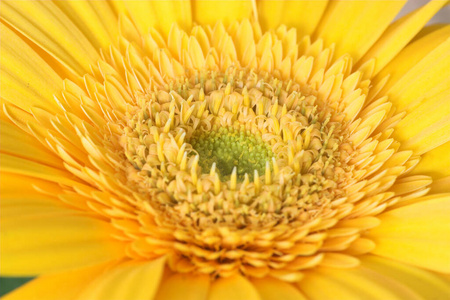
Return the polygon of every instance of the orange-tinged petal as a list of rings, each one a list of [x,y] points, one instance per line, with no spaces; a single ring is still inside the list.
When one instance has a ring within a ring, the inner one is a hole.
[[[277,300],[281,299],[286,300],[305,300],[307,299],[298,289],[295,285],[273,278],[266,277],[268,278],[256,279],[252,280],[253,285],[254,285],[259,293],[261,300]]]
[[[330,300],[337,300],[344,299],[348,300],[355,299],[370,299],[374,300],[379,299],[395,299],[399,300],[408,299],[421,299],[413,290],[399,282],[391,278],[362,267],[350,269],[341,270],[330,268],[323,268],[307,273],[304,279],[298,284],[300,288],[306,295],[308,299],[319,300],[325,299]]]
[[[390,259],[369,255],[361,258],[362,264],[363,266],[386,276],[393,278],[397,281],[407,286],[424,299],[444,299],[450,295],[450,280],[439,274],[409,265],[397,262]]]
[[[100,300],[112,300],[135,299],[154,299],[163,274],[165,263],[165,258],[160,258],[152,261],[138,262],[130,262],[119,265],[107,271],[92,282],[81,294],[79,299]]]
[[[2,201],[1,234],[1,269],[2,275],[13,276],[29,276],[58,271],[64,271],[109,261],[122,257],[123,253],[123,246],[109,236],[113,233],[111,226],[105,222],[67,208],[52,203],[44,199],[38,204],[34,201],[26,202],[16,198],[18,205],[7,205],[9,201]]]
[[[427,201],[420,201],[420,197],[416,203],[391,210],[380,215],[381,224],[377,227],[371,230],[368,236],[376,243],[376,247],[372,252],[378,255],[410,264],[427,269],[446,273],[450,273],[450,198],[448,194],[439,194],[435,195],[427,196]]]
[[[207,299],[210,283],[210,279],[208,275],[175,274],[169,277],[162,282],[157,294],[154,300],[203,300]]]
[[[2,300],[58,300],[62,299],[69,300],[75,300],[83,289],[87,285],[96,277],[100,275],[108,266],[108,264],[101,264],[90,267],[54,274],[43,275],[29,282],[3,297]]]
[[[262,300],[253,284],[244,277],[239,275],[235,275],[235,276],[227,278],[220,278],[212,283],[209,295],[208,300],[227,300],[231,299],[236,300]]]

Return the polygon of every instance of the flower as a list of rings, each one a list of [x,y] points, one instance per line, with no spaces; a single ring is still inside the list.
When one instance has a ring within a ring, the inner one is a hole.
[[[1,1],[1,71],[2,97],[1,132],[2,208],[1,229],[2,276],[40,276],[4,299],[411,299],[444,299],[449,293],[450,253],[450,170],[449,25],[420,29],[447,1],[434,1],[390,24],[405,1],[263,1],[259,2],[241,1]]]

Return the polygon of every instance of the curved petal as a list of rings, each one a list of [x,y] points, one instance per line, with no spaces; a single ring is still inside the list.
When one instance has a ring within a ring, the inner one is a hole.
[[[220,278],[212,283],[209,295],[208,300],[227,300],[231,299],[236,300],[261,300],[261,299],[256,289],[250,281],[239,275],[227,278]]]
[[[281,0],[277,1],[271,0],[263,0],[257,2],[258,6],[258,11],[259,21],[261,24],[263,30],[274,29],[283,24],[289,28],[292,27],[297,29],[297,35],[300,37],[312,34],[315,29],[327,6],[329,0],[307,1],[289,1]]]
[[[203,300],[207,299],[210,283],[210,279],[208,275],[174,274],[163,281],[154,300]]]
[[[171,1],[140,1],[133,0],[121,2],[117,1],[112,2],[115,4],[117,12],[128,14],[135,23],[141,32],[141,33],[145,33],[149,32],[150,28],[153,27],[159,30],[167,37],[173,24],[175,23],[185,30],[189,30],[192,24],[191,2],[189,0]]]
[[[1,51],[0,62],[0,71],[1,69],[0,83],[2,87],[1,94],[4,99],[29,112],[33,106],[44,108],[51,112],[55,112],[59,109],[55,101],[52,101],[54,94],[62,89],[62,80],[54,70],[22,40],[10,29],[2,23],[0,23],[0,32],[2,39],[0,46]]]
[[[109,264],[102,264],[91,267],[84,268],[66,272],[46,275],[43,275],[31,281],[3,297],[2,300],[53,300],[58,300],[62,299],[69,300],[75,300],[83,289],[96,277],[106,270]]]
[[[66,208],[47,199],[42,195],[37,194],[33,197],[29,196],[17,197],[10,201],[2,199],[1,206],[2,216],[0,220],[1,228],[1,274],[9,276],[29,276],[58,271],[63,271],[92,265],[113,260],[123,256],[123,245],[109,236],[113,233],[112,227],[107,223],[70,209]],[[36,198],[43,198],[39,203]]]
[[[81,294],[78,299],[101,300],[145,299],[153,299],[156,293],[163,274],[165,263],[165,258],[160,258],[153,261],[126,263],[119,265],[107,271],[92,282]]]
[[[306,300],[305,296],[301,294],[297,287],[292,284],[273,278],[266,277],[266,278],[252,280],[253,285],[254,285],[259,293],[261,300],[277,300],[281,299],[286,300]]]
[[[65,14],[83,34],[96,49],[104,48],[105,49],[116,41],[118,33],[118,20],[108,2],[103,0],[90,1],[68,0],[63,1],[56,1],[54,2]]]
[[[376,244],[376,248],[372,252],[378,255],[414,265],[423,268],[445,273],[450,273],[450,195],[446,194],[425,196],[427,201],[420,201],[422,198],[414,199],[419,202],[397,208],[379,215],[381,222],[379,226],[371,230],[368,235]]]
[[[433,16],[437,12],[445,5],[446,1],[442,0],[434,0],[420,8],[401,18],[390,25],[383,34],[370,49],[360,60],[356,66],[357,67],[375,57],[376,59],[374,74],[376,74],[386,66],[408,43],[423,27]]]
[[[373,45],[407,1],[331,1],[318,25],[313,37],[323,39],[327,45],[336,43],[335,52],[336,59],[347,52],[356,60],[363,56],[368,49]]]
[[[254,10],[254,6],[251,0],[246,0],[226,1],[214,0],[200,0],[195,2],[194,0],[192,9],[193,17],[193,21],[200,24],[209,25],[214,25],[216,22],[221,21],[226,25],[230,24],[232,22],[237,20],[241,20],[245,18],[250,18]]]
[[[90,64],[95,63],[99,57],[97,50],[89,41],[75,24],[51,1],[1,1],[0,6],[0,16],[9,24],[45,50],[68,68],[80,75],[84,75],[89,69]]]
[[[446,143],[422,155],[421,159],[415,168],[411,172],[412,175],[426,175],[431,176],[435,179],[441,179],[439,178],[450,176],[450,142],[446,142]]]
[[[63,169],[62,160],[52,153],[46,148],[41,145],[38,141],[30,142],[31,136],[21,130],[13,124],[0,120],[0,135],[1,137],[0,142],[1,152],[7,153],[11,155],[19,157],[53,167]]]
[[[388,276],[383,275],[363,267],[343,270],[330,268],[322,268],[307,273],[303,280],[298,284],[300,288],[309,299],[316,300],[339,300],[341,299],[352,300],[369,299],[367,300],[390,299],[404,300],[402,299],[417,300],[422,299],[413,290]]]
[[[424,299],[446,299],[450,293],[450,283],[449,279],[432,272],[426,270],[387,259],[370,255],[368,255],[361,258],[362,265],[385,276],[391,277],[392,278],[413,290]]]

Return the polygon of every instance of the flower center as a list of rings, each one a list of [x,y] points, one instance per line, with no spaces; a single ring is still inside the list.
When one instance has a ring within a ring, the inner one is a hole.
[[[209,132],[203,132],[195,135],[191,138],[190,143],[199,156],[199,165],[204,173],[215,167],[222,181],[228,181],[233,172],[239,181],[243,180],[246,173],[251,179],[256,170],[257,174],[264,174],[266,166],[271,160],[273,154],[270,147],[263,142],[261,136],[253,134],[248,130],[222,127],[216,128]]]
[[[349,159],[343,143],[346,133],[342,130],[340,119],[332,120],[333,110],[329,108],[315,96],[314,92],[291,82],[282,82],[266,73],[257,74],[252,71],[230,68],[224,73],[209,71],[178,79],[162,89],[137,95],[137,106],[129,110],[125,133],[121,139],[126,155],[131,165],[128,171],[129,180],[159,214],[162,222],[172,222],[199,229],[215,225],[233,228],[253,227],[257,228],[266,224],[305,222],[315,218],[318,214],[331,209],[331,201],[345,195],[342,186],[351,170],[347,163]]]

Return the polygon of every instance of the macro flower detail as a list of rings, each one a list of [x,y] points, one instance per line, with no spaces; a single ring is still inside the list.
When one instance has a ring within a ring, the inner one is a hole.
[[[449,78],[450,26],[445,24],[421,29],[447,2],[436,0],[390,24],[406,1],[67,1],[1,1],[2,71],[1,157],[2,181],[2,276],[40,276],[3,299],[317,299],[444,299],[450,292],[450,172],[450,125]]]

